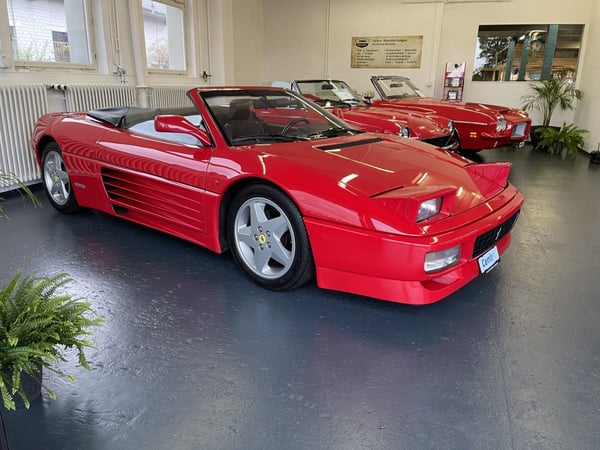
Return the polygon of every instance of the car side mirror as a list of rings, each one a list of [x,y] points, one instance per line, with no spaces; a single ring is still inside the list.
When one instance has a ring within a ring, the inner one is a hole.
[[[207,132],[200,129],[185,118],[185,117],[177,115],[160,115],[155,117],[154,122],[154,127],[157,132],[167,132],[188,134],[193,136],[199,140],[204,146],[208,146],[212,145],[210,137]]]
[[[367,92],[363,94],[363,98],[364,102],[370,105],[371,104],[374,97],[374,94],[371,92]]]

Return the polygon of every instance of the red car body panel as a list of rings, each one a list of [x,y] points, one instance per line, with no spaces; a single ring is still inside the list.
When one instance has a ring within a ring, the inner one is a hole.
[[[448,120],[436,122],[419,114],[401,111],[388,108],[382,108],[374,106],[364,106],[360,107],[355,106],[347,108],[333,108],[334,114],[359,129],[365,131],[398,135],[403,126],[408,126],[412,133],[412,139],[427,140],[449,137]]]
[[[415,95],[406,97],[394,96],[389,87],[395,83],[411,83],[407,78],[395,76],[372,76],[371,80],[381,98],[372,102],[373,106],[389,108],[396,108],[403,111],[412,111],[424,114],[433,113],[447,117],[453,121],[459,137],[462,150],[478,150],[494,148],[524,142],[529,136],[531,121],[527,113],[521,110],[502,106],[441,100],[437,100],[427,97],[422,97],[422,92],[415,88]],[[506,119],[506,129],[497,132],[496,125],[499,118]]]
[[[70,175],[71,184],[79,205],[124,218],[185,239],[219,253],[226,250],[223,220],[229,197],[240,184],[258,180],[272,184],[289,196],[301,211],[311,244],[318,286],[402,303],[425,304],[442,299],[479,275],[478,258],[484,250],[496,246],[500,255],[509,246],[511,229],[524,201],[523,195],[508,182],[509,163],[475,163],[423,143],[382,134],[371,133],[265,144],[232,145],[223,134],[203,96],[225,88],[195,88],[189,92],[213,144],[209,146],[184,144],[134,132],[95,119],[84,113],[56,113],[43,116],[35,127],[32,142],[36,157],[40,163],[44,146],[51,141],[58,143]],[[437,273],[425,273],[423,263],[426,253],[460,245],[460,262]],[[416,222],[416,212],[421,202],[438,196],[444,199],[439,214],[421,222]],[[227,92],[259,89],[263,92],[285,92],[274,88],[229,87]],[[480,242],[487,235],[490,244]]]
[[[410,139],[420,140],[451,150],[456,149],[456,141],[453,136],[454,131],[449,128],[450,120],[431,111],[423,113],[419,112],[366,104],[360,100],[358,95],[344,82],[340,80],[322,79],[312,80],[293,80],[290,84],[291,89],[300,94],[326,108],[330,108],[334,114],[357,129],[370,132],[390,134],[396,136],[400,135],[402,128],[407,126],[410,131]],[[330,86],[329,90],[317,91],[312,92],[313,88],[320,85]],[[335,106],[346,103],[344,107]]]

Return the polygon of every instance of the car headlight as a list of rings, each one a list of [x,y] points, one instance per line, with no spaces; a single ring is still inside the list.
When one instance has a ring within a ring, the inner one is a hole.
[[[441,208],[442,200],[441,196],[436,198],[432,199],[422,202],[419,206],[417,217],[417,222],[419,222],[429,218],[439,213]]]
[[[440,271],[458,263],[460,259],[460,251],[461,249],[460,245],[445,250],[426,253],[424,264],[424,271],[427,273],[431,273]]]
[[[401,137],[408,138],[410,137],[410,129],[406,125],[402,127],[399,133],[400,138]]]
[[[502,118],[499,118],[496,125],[496,132],[501,132],[505,131],[507,127],[507,123],[506,119]]]

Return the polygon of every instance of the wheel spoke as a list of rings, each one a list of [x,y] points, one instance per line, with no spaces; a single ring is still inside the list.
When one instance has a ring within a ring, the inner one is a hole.
[[[254,261],[255,267],[261,274],[268,275],[273,273],[269,265],[271,258],[271,249],[264,247],[258,249],[254,254]]]
[[[279,240],[283,234],[289,230],[290,228],[289,222],[287,220],[284,216],[280,216],[269,220],[264,224]]]
[[[65,184],[64,180],[60,179],[59,180],[57,184],[59,192],[60,197],[63,202],[66,202],[67,198],[69,194],[69,188],[68,179]]]
[[[256,201],[249,206],[250,214],[250,223],[251,227],[255,229],[264,224],[268,220],[265,213],[265,208],[266,206],[264,202],[260,202]]]
[[[292,261],[292,254],[282,243],[279,239],[275,239],[271,248],[271,257],[279,263],[285,267],[291,265]]]
[[[56,171],[56,173],[58,177],[62,182],[64,185],[68,185],[70,182],[68,173],[64,169],[60,168],[59,167]]]
[[[273,258],[283,266],[287,266],[291,264],[292,256],[292,252],[286,248],[282,242],[282,238],[285,233],[291,232],[289,223],[285,217],[281,216],[270,220],[267,225],[272,235],[270,242],[271,242],[271,253]]]

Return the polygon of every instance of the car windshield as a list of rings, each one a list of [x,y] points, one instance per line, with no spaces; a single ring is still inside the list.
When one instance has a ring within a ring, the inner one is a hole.
[[[322,106],[329,107],[365,105],[359,94],[343,81],[335,80],[301,80],[294,82],[294,87],[304,96]]]
[[[383,98],[391,99],[406,98],[412,98],[424,97],[428,96],[412,83],[409,79],[401,77],[374,77],[373,82],[378,91]]]
[[[201,94],[221,132],[230,145],[243,145],[318,139],[360,133],[344,122],[313,103],[287,90],[231,89],[229,90],[207,90]]]

